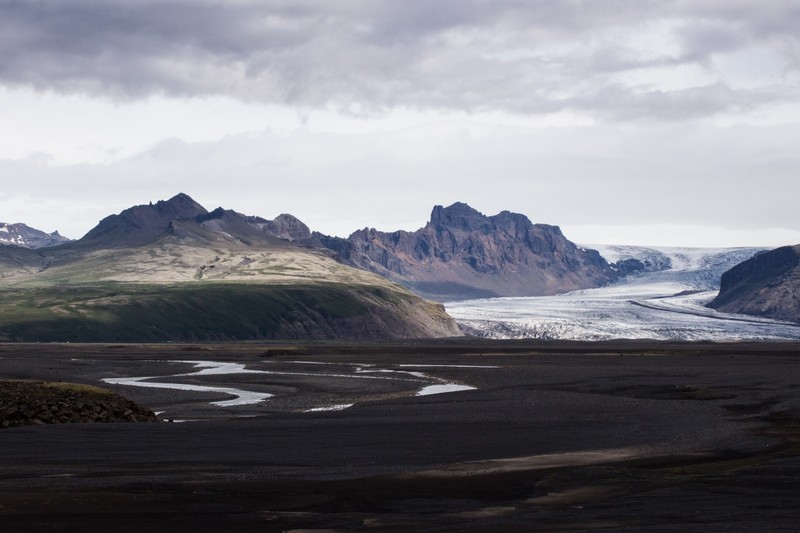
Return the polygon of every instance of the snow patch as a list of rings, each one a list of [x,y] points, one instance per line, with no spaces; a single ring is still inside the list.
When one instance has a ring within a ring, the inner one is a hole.
[[[431,385],[423,388],[416,392],[416,396],[423,396],[447,393],[470,390],[476,390],[476,388],[468,385],[452,384],[440,384],[436,385]]]
[[[478,369],[495,369],[500,368],[499,366],[489,365],[468,365],[446,364],[400,364],[396,366],[403,368],[405,367],[412,368],[461,368],[465,369],[469,368]]]
[[[189,373],[181,374],[177,374],[174,376],[199,375],[223,375],[230,374],[253,373],[264,373],[256,370],[250,370],[246,369],[244,364],[237,363],[206,361],[176,361],[182,363],[193,364],[196,368],[200,368],[201,370]]]
[[[333,405],[325,407],[320,407],[308,409],[303,412],[309,413],[312,412],[318,412],[339,411],[344,410],[353,406],[355,404],[336,404],[338,405]]]

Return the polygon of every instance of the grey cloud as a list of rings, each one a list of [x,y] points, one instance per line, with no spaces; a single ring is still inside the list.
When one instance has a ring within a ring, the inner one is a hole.
[[[163,94],[175,96],[227,95],[242,99],[312,107],[329,106],[376,113],[394,106],[469,110],[488,109],[532,114],[571,110],[621,118],[672,118],[675,113],[662,113],[664,103],[689,101],[690,110],[679,115],[699,116],[769,102],[775,91],[738,91],[723,84],[672,95],[627,88],[614,79],[620,74],[642,67],[709,62],[715,54],[737,50],[757,43],[774,48],[790,66],[798,64],[798,2],[649,1],[609,3],[592,1],[444,0],[427,2],[342,0],[335,2],[306,0],[261,2],[76,0],[67,2],[0,0],[0,83],[8,86],[127,99]],[[643,57],[633,44],[622,42],[594,42],[604,30],[622,34],[657,21],[672,21],[678,28],[675,37],[681,52],[675,57]],[[721,99],[699,98],[699,94],[725,96]]]
[[[593,111],[601,117],[620,120],[632,120],[642,117],[671,121],[690,120],[717,113],[729,111],[748,111],[757,107],[759,102],[779,102],[792,100],[797,96],[788,91],[764,90],[733,90],[725,84],[718,83],[704,86],[672,91],[660,91],[656,90],[634,94],[626,88],[610,85],[593,93],[574,98],[567,104],[572,108]]]
[[[800,126],[760,127],[685,127],[679,124],[602,126],[548,129],[492,126],[475,135],[457,122],[418,127],[414,130],[364,135],[299,134],[287,136],[270,134],[233,136],[212,144],[167,141],[142,154],[107,165],[50,166],[40,159],[0,161],[0,175],[14,177],[15,186],[0,191],[0,213],[40,228],[58,229],[70,236],[78,236],[104,216],[133,204],[169,197],[182,190],[210,208],[218,205],[269,218],[288,211],[317,230],[344,235],[366,224],[387,230],[412,229],[423,223],[432,205],[464,201],[488,213],[506,209],[526,213],[535,221],[556,224],[630,224],[675,223],[756,229],[775,227],[797,229],[796,201],[798,156],[794,141],[800,134]],[[62,211],[47,208],[48,203],[79,206],[86,211],[68,216]]]

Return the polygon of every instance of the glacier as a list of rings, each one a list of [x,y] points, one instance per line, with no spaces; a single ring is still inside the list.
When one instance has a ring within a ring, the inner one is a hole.
[[[733,341],[742,340],[800,340],[800,325],[750,316],[721,313],[704,306],[717,295],[721,273],[760,252],[763,248],[697,248],[584,245],[598,250],[609,263],[627,259],[637,259],[645,265],[645,271],[625,277],[611,285],[553,296],[488,298],[445,303],[446,310],[459,324],[464,332],[474,336],[497,339],[521,339],[600,340],[627,339]]]

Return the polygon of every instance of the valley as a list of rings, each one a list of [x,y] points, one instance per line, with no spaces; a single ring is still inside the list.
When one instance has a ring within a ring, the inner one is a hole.
[[[446,309],[468,334],[490,338],[529,338],[575,340],[647,339],[659,340],[800,340],[800,325],[784,321],[721,312],[705,307],[718,293],[720,278],[725,271],[757,253],[760,249],[714,249],[668,248],[661,249],[624,246],[595,246],[611,262],[634,258],[656,268],[627,276],[608,286],[543,297],[481,299],[446,303]]]
[[[0,374],[9,379],[60,380],[109,388],[175,422],[37,425],[0,429],[0,520],[7,531],[137,531],[169,528],[172,532],[329,530],[338,531],[524,531],[791,530],[796,523],[796,478],[799,472],[797,343],[735,343],[508,341],[445,339],[421,341],[337,343],[330,342],[178,344],[0,344]]]

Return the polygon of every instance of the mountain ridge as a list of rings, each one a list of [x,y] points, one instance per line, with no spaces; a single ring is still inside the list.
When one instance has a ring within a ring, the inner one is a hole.
[[[389,233],[367,228],[355,231],[347,238],[331,237],[315,232],[312,236],[313,243],[332,249],[344,263],[377,273],[401,284],[427,297],[438,300],[504,296],[537,296],[599,286],[616,279],[618,275],[596,251],[581,248],[565,238],[558,227],[545,224],[533,224],[525,215],[504,211],[492,216],[486,216],[465,203],[457,202],[447,207],[434,205],[429,222],[414,232],[401,230]]]
[[[633,274],[704,267],[702,251],[675,248],[667,253],[646,247],[604,245],[599,251],[571,243],[557,226],[531,222],[527,216],[505,210],[489,217],[463,202],[434,206],[426,226],[413,231],[382,232],[370,227],[354,231],[347,238],[331,237],[311,230],[296,217],[284,213],[271,220],[218,207],[210,211],[182,192],[169,199],[132,207],[104,218],[81,239],[38,248],[0,246],[0,297],[6,304],[0,315],[0,338],[11,340],[58,340],[40,333],[53,330],[71,340],[220,340],[243,338],[375,338],[461,335],[459,329],[441,306],[416,296],[444,301],[495,296],[547,295],[604,286]],[[725,273],[719,297],[710,305],[727,312],[740,312],[797,321],[797,301],[785,296],[799,293],[800,285],[785,286],[785,276],[797,269],[798,247],[787,247],[774,272],[737,266]],[[717,286],[723,262],[713,268],[699,271],[692,278],[699,288]],[[727,265],[746,258],[752,249],[725,250]],[[124,328],[111,328],[117,337],[102,339],[108,324],[129,324]],[[16,315],[38,315],[38,322],[21,324]],[[785,297],[759,297],[777,285]],[[739,308],[731,303],[737,290]],[[196,312],[205,317],[188,320]]]
[[[89,250],[144,246],[165,239],[194,239],[198,242],[273,246],[279,248],[289,245],[318,250],[346,265],[385,277],[427,298],[442,301],[483,297],[547,295],[600,286],[648,267],[636,260],[610,264],[596,251],[578,246],[565,237],[558,226],[531,222],[526,215],[505,211],[488,217],[462,201],[448,206],[434,205],[428,224],[415,231],[399,230],[391,233],[365,228],[352,232],[346,239],[313,232],[300,220],[289,214],[282,214],[272,220],[242,214],[219,207],[210,212],[183,192],[169,199],[132,207],[104,218],[83,237],[60,247],[58,254],[41,260],[43,269],[81,257]]]
[[[288,338],[330,339],[409,338],[459,336],[461,332],[441,305],[427,301],[377,275],[335,262],[329,250],[315,249],[271,234],[269,220],[263,228],[250,223],[247,216],[220,207],[210,212],[183,193],[168,200],[132,207],[107,217],[81,239],[57,246],[32,250],[10,247],[0,253],[0,340],[121,342],[270,339]],[[284,216],[275,227],[291,232],[302,229]]]
[[[83,244],[93,244],[97,246],[116,247],[144,244],[152,240],[162,233],[172,220],[188,219],[207,214],[207,210],[184,193],[180,193],[167,200],[160,200],[154,204],[133,206],[124,210],[118,214],[113,214],[104,218],[92,229],[76,242]]]

